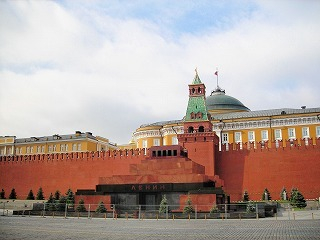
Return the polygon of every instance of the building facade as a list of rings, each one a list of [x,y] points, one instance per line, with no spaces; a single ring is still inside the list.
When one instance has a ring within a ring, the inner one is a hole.
[[[6,136],[4,137],[0,136],[0,156],[15,156],[24,155],[45,154],[62,153],[96,151],[105,151],[118,149],[117,148],[116,144],[112,143],[107,139],[99,136],[94,136],[91,132],[87,132],[83,133],[77,130],[74,134],[61,135],[57,134],[50,136],[37,137],[23,138],[17,138],[14,136]]]

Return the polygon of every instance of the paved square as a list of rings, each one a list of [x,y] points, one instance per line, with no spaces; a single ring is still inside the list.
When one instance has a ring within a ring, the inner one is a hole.
[[[185,240],[190,239],[320,239],[320,220],[279,220],[271,219],[249,220],[174,220],[135,220],[131,219],[127,220],[123,219],[114,220],[110,219],[63,218],[41,217],[19,217],[15,216],[7,217],[0,217],[0,239],[12,240],[27,239],[40,240],[44,239],[53,240],[62,239],[66,240],[77,239],[141,239],[181,239]]]

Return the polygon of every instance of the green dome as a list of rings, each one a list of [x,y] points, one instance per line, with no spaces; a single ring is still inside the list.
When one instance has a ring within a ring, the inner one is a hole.
[[[206,98],[206,103],[208,111],[213,110],[221,110],[240,111],[250,111],[250,109],[248,108],[236,98],[226,95],[224,90],[223,90],[218,87],[218,88],[214,90],[211,94],[211,95]]]

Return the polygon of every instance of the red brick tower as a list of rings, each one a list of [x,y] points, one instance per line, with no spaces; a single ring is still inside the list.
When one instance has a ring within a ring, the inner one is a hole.
[[[205,85],[201,81],[196,70],[196,75],[192,82],[189,86],[189,98],[188,105],[184,122],[184,134],[179,134],[178,136],[179,144],[187,149],[189,158],[198,163],[205,166],[205,174],[213,178],[215,174],[215,146],[218,142],[218,138],[212,130],[212,126],[210,114],[208,113],[206,105],[206,98]]]

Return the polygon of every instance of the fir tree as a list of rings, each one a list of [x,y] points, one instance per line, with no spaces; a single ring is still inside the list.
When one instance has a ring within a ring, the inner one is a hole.
[[[186,204],[183,210],[183,213],[187,213],[188,214],[193,212],[194,210],[192,205],[192,201],[190,196],[188,193],[188,197],[186,203]]]
[[[86,208],[84,204],[84,200],[82,199],[80,199],[78,205],[76,209],[78,212],[86,212]]]
[[[54,198],[57,202],[60,198],[60,191],[58,190],[57,189],[54,195]]]
[[[37,193],[36,200],[44,200],[44,196],[43,192],[42,187],[40,187]]]
[[[48,210],[50,211],[54,211],[56,210],[55,201],[55,200],[52,193],[51,193],[47,202],[48,206]]]
[[[75,202],[74,195],[73,191],[69,188],[67,192],[66,193],[66,203],[69,205],[67,206],[73,207]]]
[[[269,192],[267,188],[266,187],[262,195],[262,200],[267,200],[265,201],[271,200],[271,197]]]
[[[160,215],[161,213],[165,213],[167,210],[167,206],[168,204],[167,199],[165,193],[162,197],[162,199],[160,203],[159,210]]]
[[[59,211],[65,211],[66,201],[67,200],[65,196],[60,196],[60,198],[58,202],[57,209]]]
[[[247,191],[245,189],[243,196],[243,200],[244,202],[248,202],[249,200],[249,195]]]
[[[217,213],[219,212],[219,210],[216,205],[217,204],[213,204],[213,205],[210,210],[210,214]]]
[[[2,191],[0,193],[0,199],[6,199],[5,196],[5,192],[3,188]]]
[[[107,210],[103,202],[101,200],[101,203],[100,201],[96,210],[97,213],[106,213],[107,211]]]
[[[32,189],[31,189],[28,194],[27,199],[28,200],[35,200],[35,199]]]
[[[297,188],[294,188],[291,190],[290,203],[293,207],[304,208],[307,206],[306,201],[304,198],[304,197]]]
[[[11,191],[10,196],[9,194],[9,199],[17,199],[17,195],[15,190],[14,187]]]

